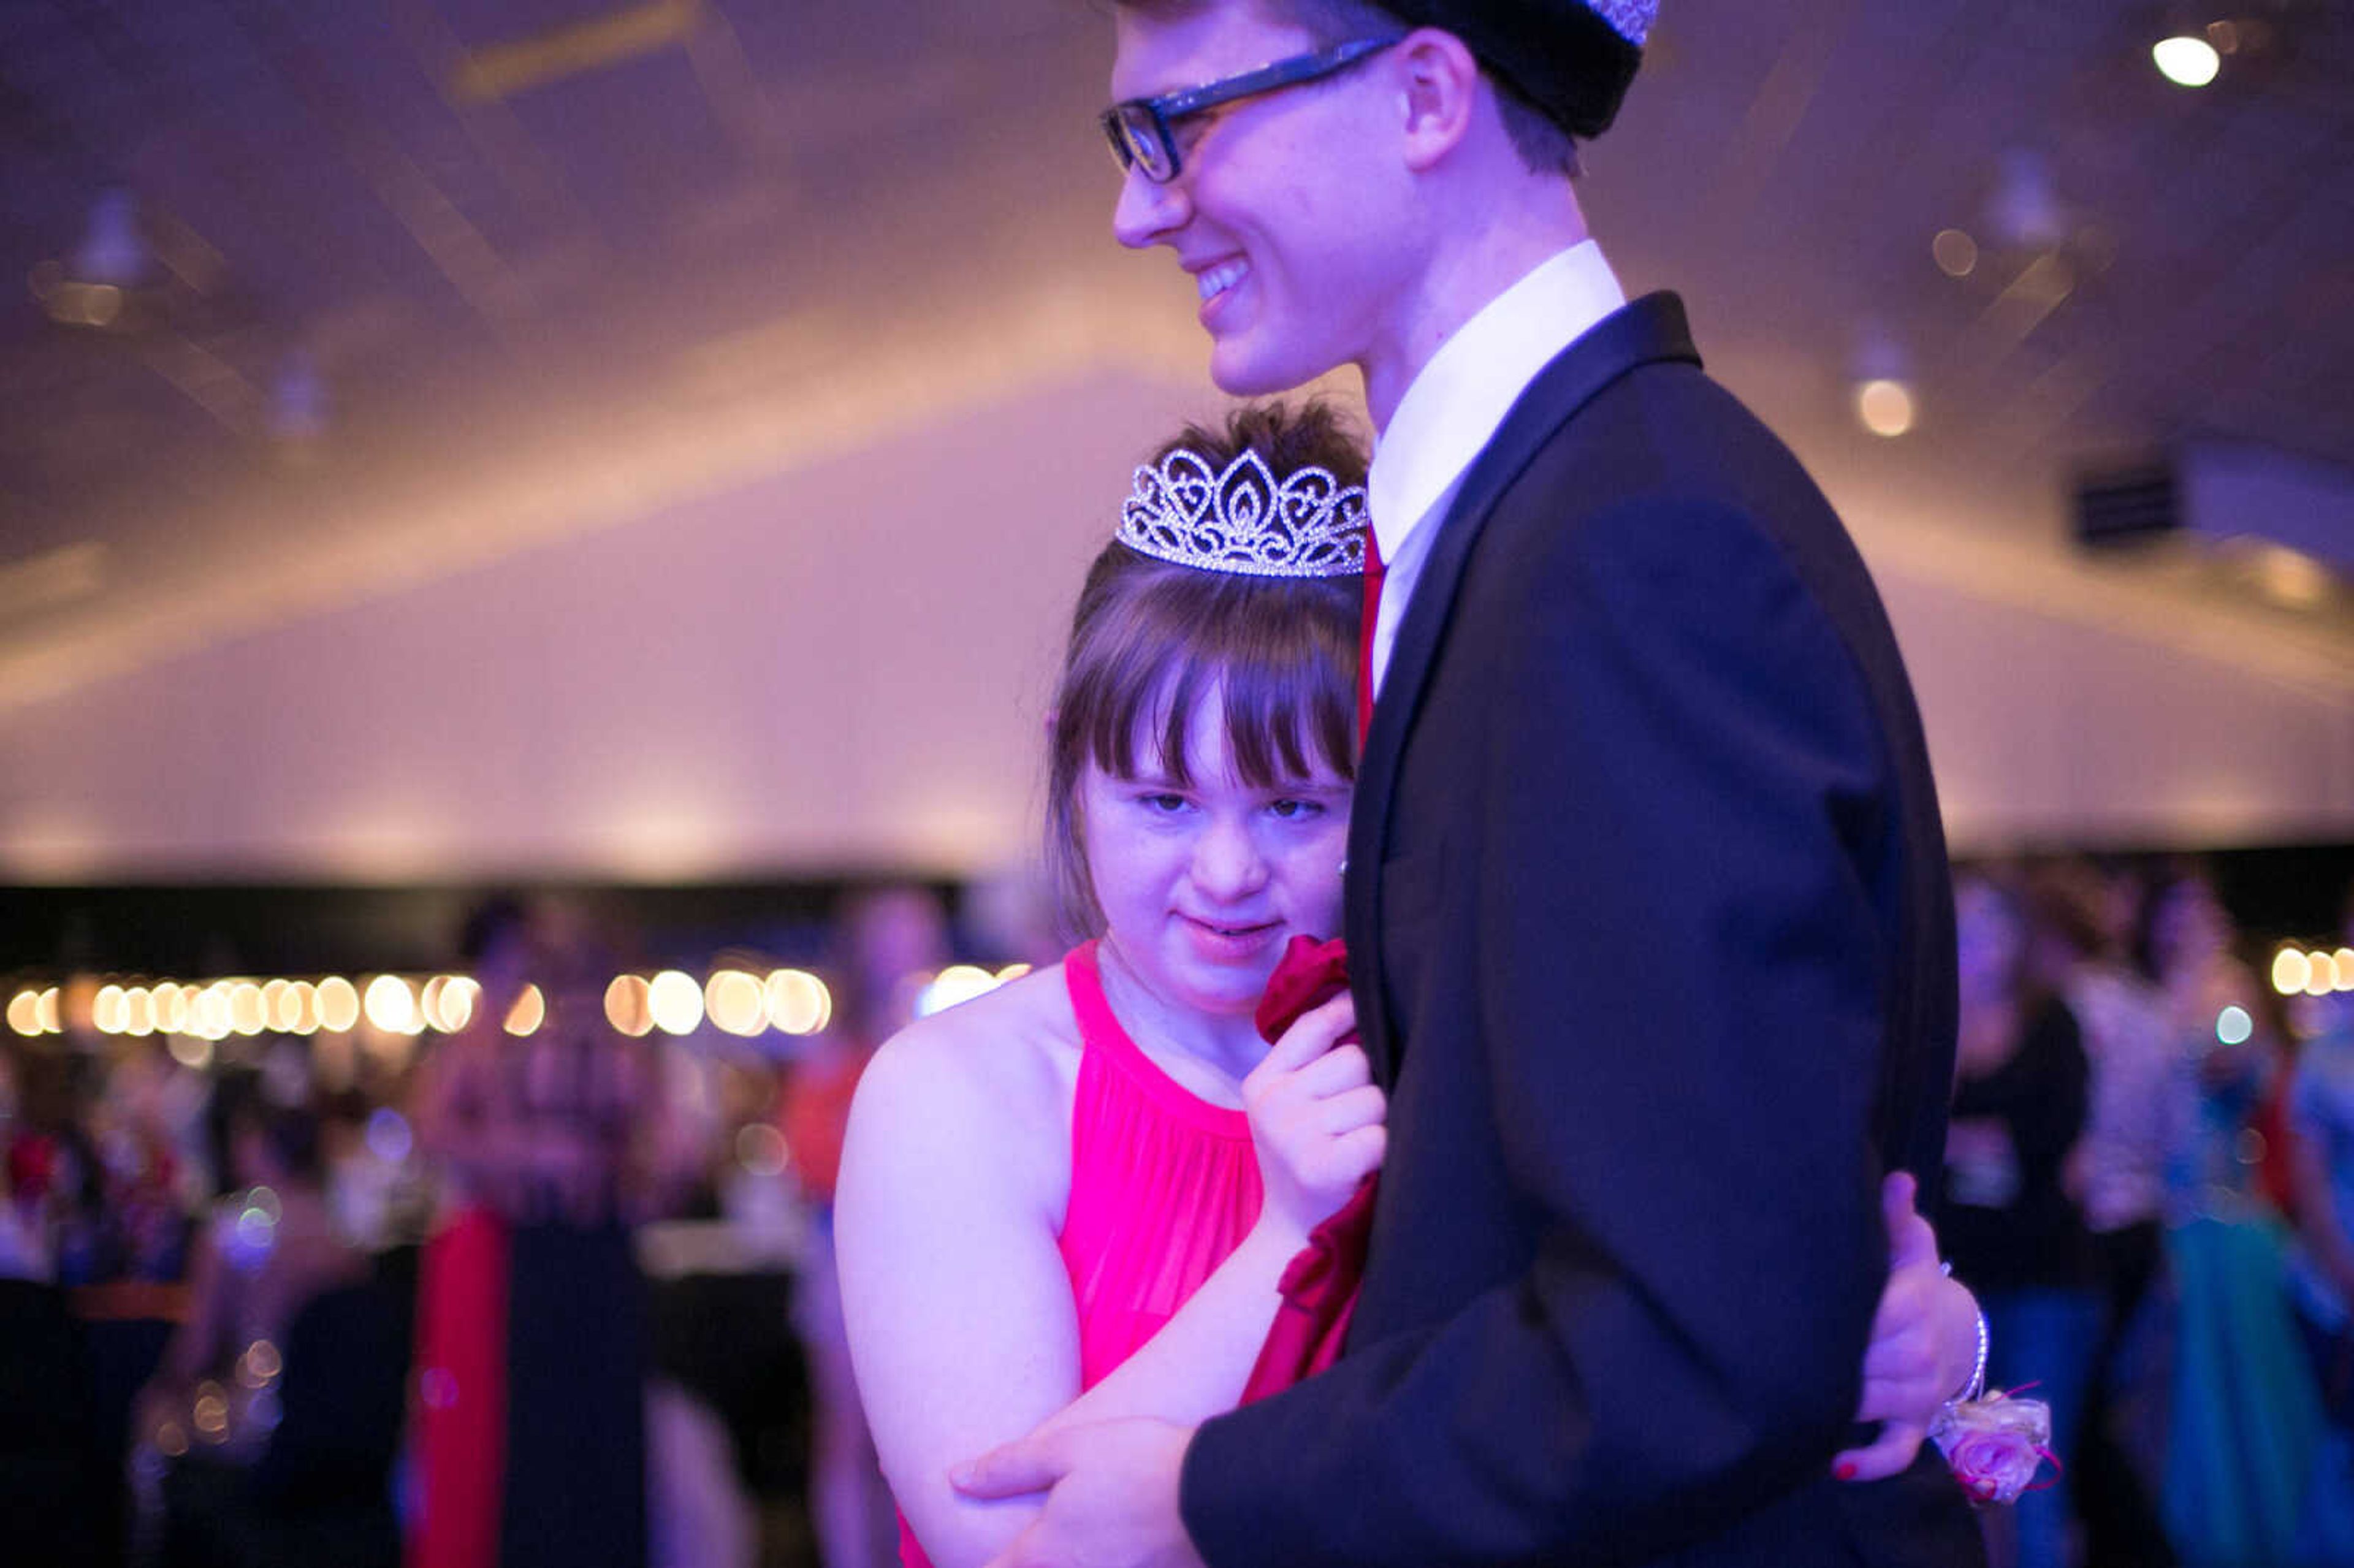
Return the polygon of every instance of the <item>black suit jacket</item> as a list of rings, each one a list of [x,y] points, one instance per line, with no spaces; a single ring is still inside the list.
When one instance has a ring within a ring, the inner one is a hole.
[[[1464,479],[1402,624],[1363,759],[1350,844],[1347,927],[1362,1031],[1390,1097],[1391,1144],[1350,1351],[1333,1371],[1202,1427],[1187,1455],[1181,1497],[1189,1531],[1213,1566],[1506,1563],[1961,1564],[1978,1561],[1977,1528],[1931,1449],[1905,1477],[1867,1487],[1833,1482],[1889,1249],[1877,1202],[1884,1171],[1939,1170],[1955,1030],[1952,916],[1942,831],[1917,714],[1884,611],[1849,537],[1792,455],[1701,369],[1676,299],[1655,294],[1608,317],[1546,367]]]

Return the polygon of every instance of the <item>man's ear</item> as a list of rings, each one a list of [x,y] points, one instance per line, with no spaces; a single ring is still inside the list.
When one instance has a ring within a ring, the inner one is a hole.
[[[1459,37],[1442,29],[1424,27],[1408,34],[1394,49],[1391,68],[1405,86],[1405,154],[1408,168],[1419,174],[1440,163],[1469,132],[1479,95],[1489,90],[1476,59]]]

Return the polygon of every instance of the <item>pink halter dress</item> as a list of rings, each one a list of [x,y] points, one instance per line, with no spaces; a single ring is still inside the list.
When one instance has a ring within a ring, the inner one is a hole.
[[[1072,1123],[1070,1196],[1058,1244],[1070,1280],[1080,1331],[1082,1390],[1092,1387],[1155,1334],[1241,1242],[1257,1218],[1263,1193],[1245,1113],[1208,1104],[1181,1086],[1146,1056],[1112,1013],[1102,989],[1095,942],[1066,954],[1064,969],[1083,1044]],[[899,1527],[905,1568],[931,1568],[903,1517]]]

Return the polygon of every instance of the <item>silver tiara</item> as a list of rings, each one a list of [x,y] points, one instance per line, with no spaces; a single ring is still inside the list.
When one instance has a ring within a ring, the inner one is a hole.
[[[1366,504],[1363,487],[1342,487],[1333,474],[1320,466],[1297,469],[1279,483],[1257,450],[1245,450],[1221,472],[1214,472],[1207,459],[1181,448],[1157,466],[1139,466],[1116,535],[1119,541],[1148,556],[1200,569],[1259,577],[1319,577],[1357,575],[1364,570]]]
[[[1658,8],[1657,0],[1585,0],[1588,6],[1627,41],[1638,48],[1644,46],[1649,32],[1655,21]]]

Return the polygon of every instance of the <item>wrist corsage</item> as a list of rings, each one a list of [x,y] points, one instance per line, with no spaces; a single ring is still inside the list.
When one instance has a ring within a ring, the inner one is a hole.
[[[1930,1426],[1928,1436],[1942,1453],[1957,1482],[1975,1502],[2009,1504],[2033,1487],[2043,1462],[2059,1463],[2050,1450],[2051,1419],[2049,1406],[2040,1400],[2014,1398],[1997,1389],[1978,1397],[1948,1402]]]
[[[1991,1333],[1983,1309],[1978,1314],[1975,1365],[1958,1394],[1944,1405],[1926,1434],[1945,1458],[1956,1481],[1976,1504],[2009,1504],[2035,1486],[2037,1473],[2046,1460],[2057,1467],[2060,1461],[2050,1450],[2051,1419],[2049,1405],[2041,1401],[2017,1398],[2000,1390],[1989,1391],[1985,1387]],[[1950,1277],[1950,1262],[1942,1268]]]

